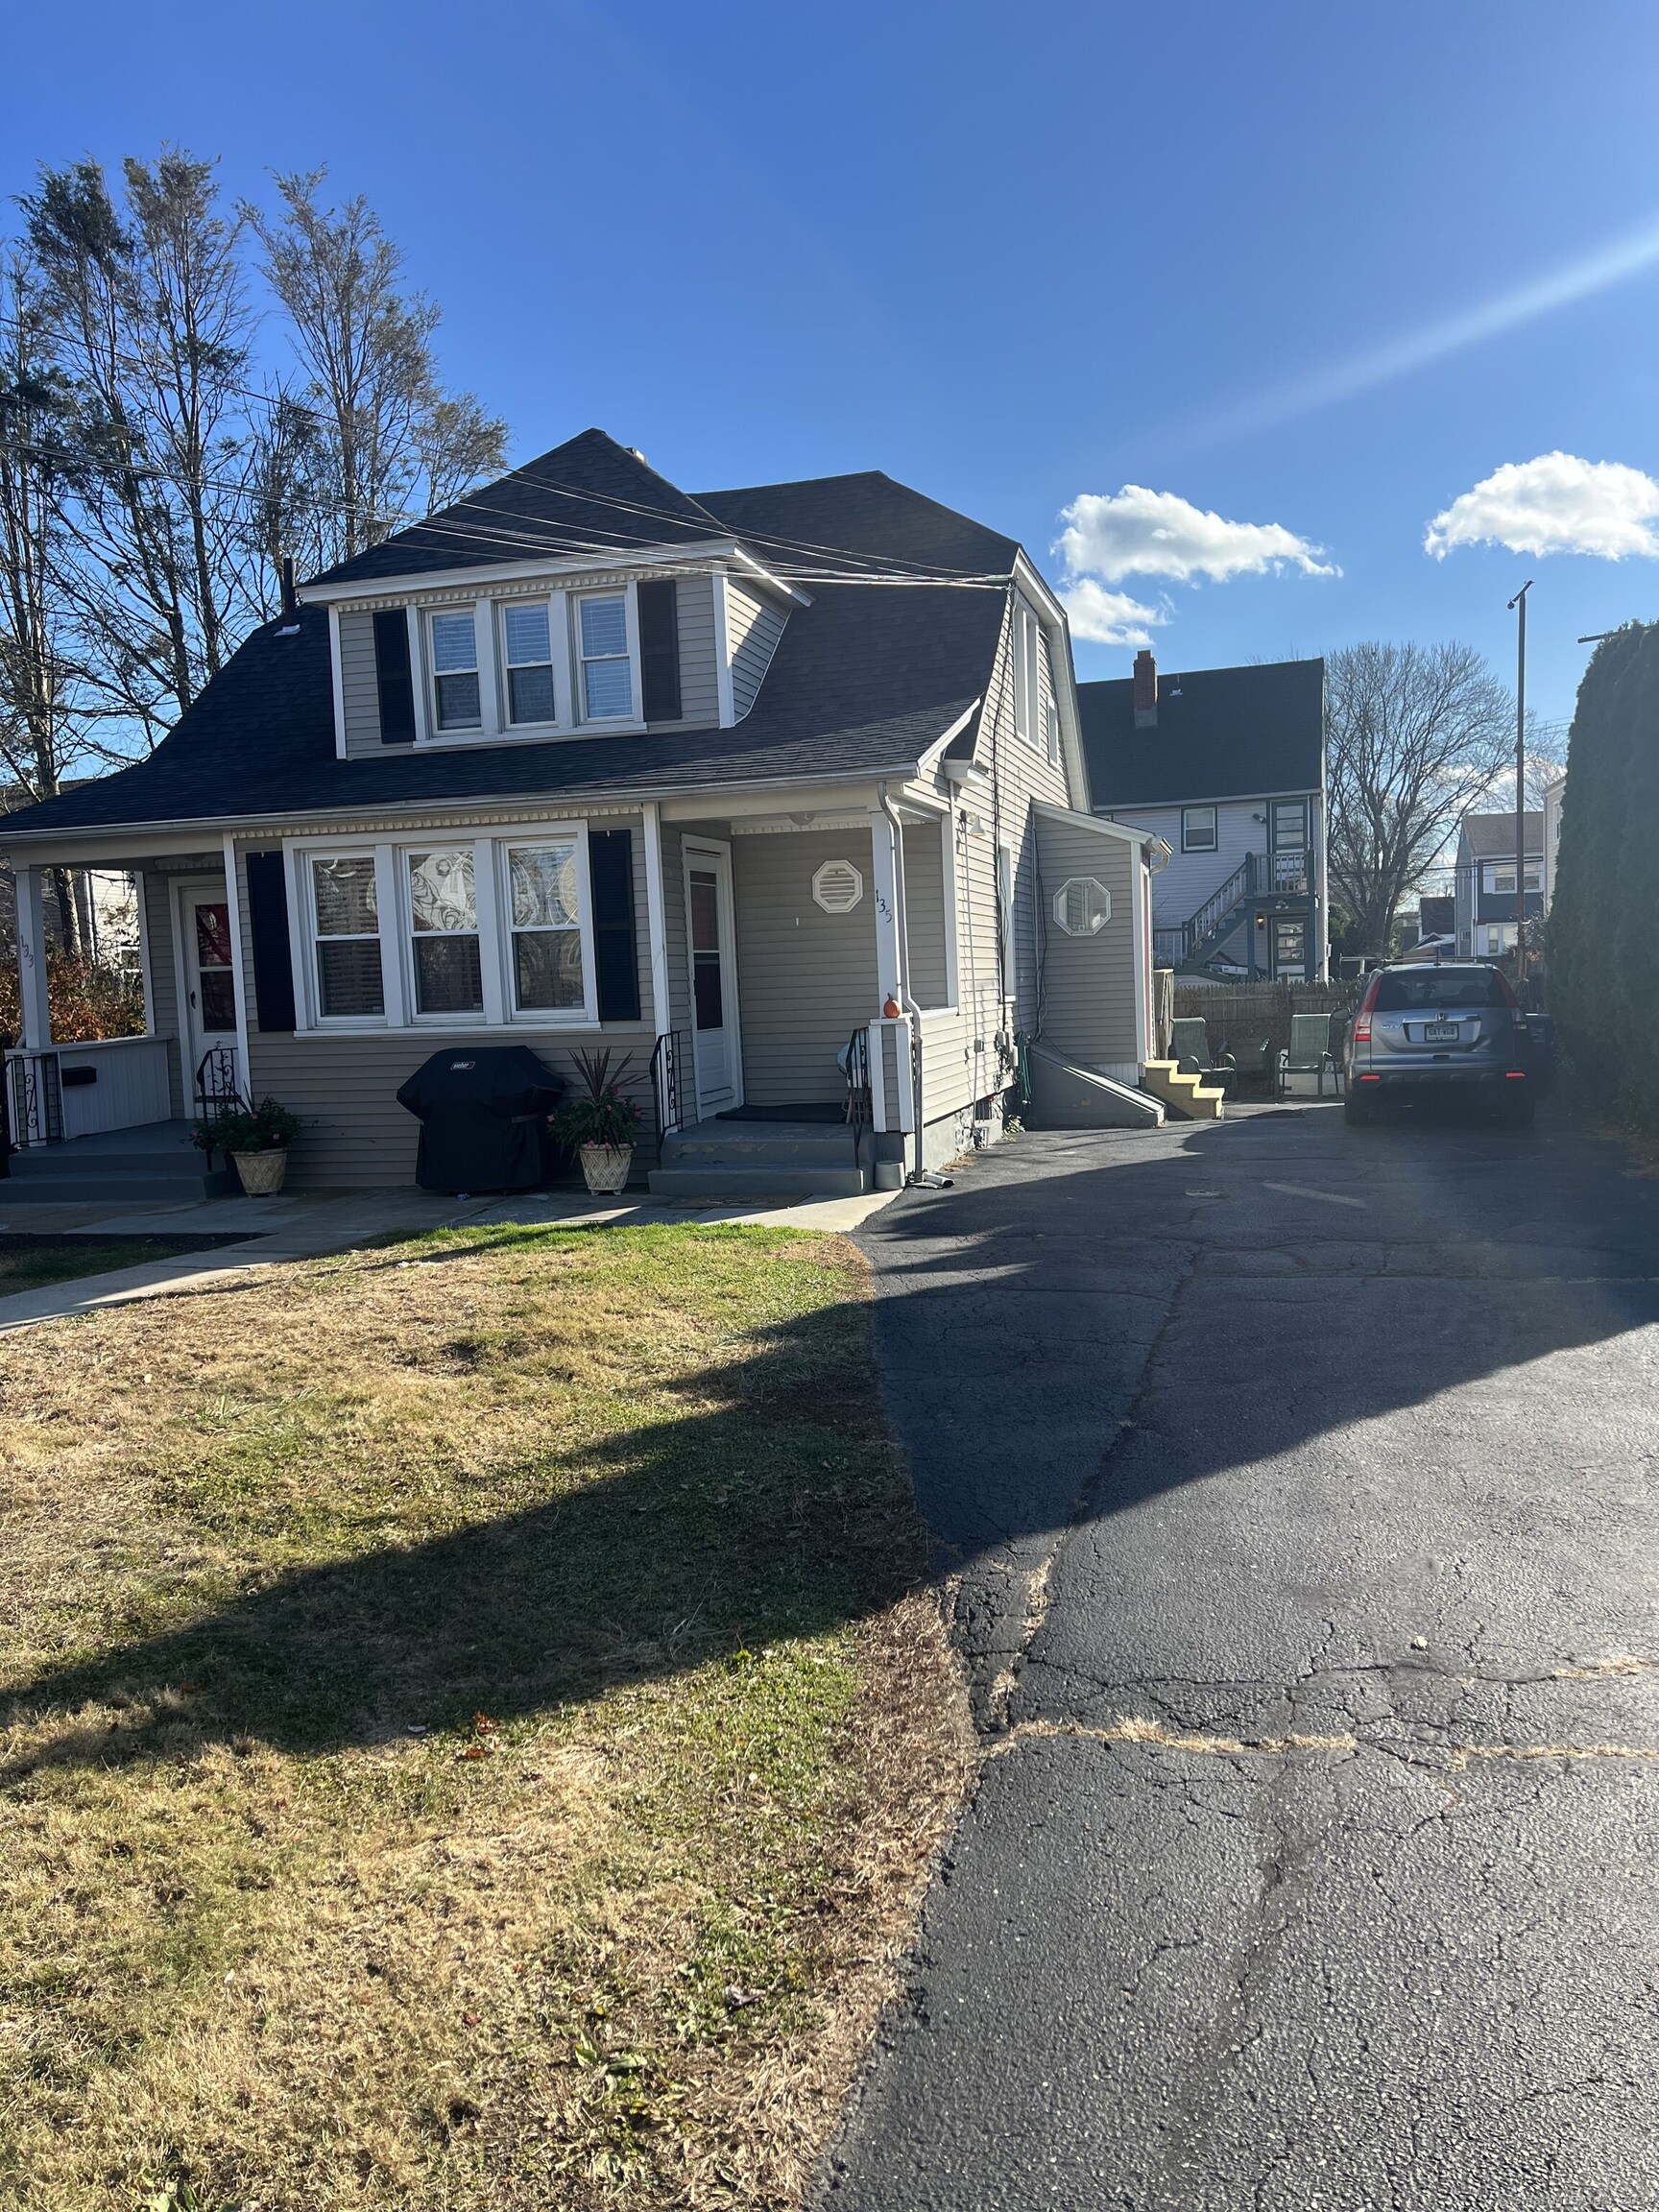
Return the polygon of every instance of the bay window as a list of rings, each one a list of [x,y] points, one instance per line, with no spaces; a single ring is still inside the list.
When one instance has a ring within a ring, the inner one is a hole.
[[[508,905],[514,1005],[518,1012],[584,1007],[585,992],[577,840],[573,838],[510,847],[507,854]]]
[[[416,1013],[422,1015],[447,1015],[482,1011],[484,1003],[473,848],[462,847],[408,853],[406,859]]]
[[[472,610],[434,612],[428,618],[433,678],[436,727],[442,732],[479,729],[482,721],[475,617]]]
[[[545,600],[537,600],[519,604],[508,604],[502,611],[502,630],[506,674],[508,720],[513,724],[550,723],[557,719],[549,605]]]
[[[586,595],[578,601],[578,638],[581,668],[582,710],[585,720],[632,719],[635,709],[625,592]]]
[[[309,869],[318,1013],[325,1019],[374,1018],[384,1014],[384,986],[379,931],[375,860],[372,854],[314,855]]]

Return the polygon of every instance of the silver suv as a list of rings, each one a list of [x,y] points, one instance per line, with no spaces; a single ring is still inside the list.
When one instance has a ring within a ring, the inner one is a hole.
[[[1351,1125],[1373,1120],[1383,1102],[1456,1091],[1482,1094],[1496,1116],[1511,1126],[1529,1126],[1536,1103],[1537,1072],[1527,1022],[1507,976],[1492,964],[1464,962],[1386,967],[1374,973],[1350,1029],[1345,1055],[1346,1077],[1345,1118]]]

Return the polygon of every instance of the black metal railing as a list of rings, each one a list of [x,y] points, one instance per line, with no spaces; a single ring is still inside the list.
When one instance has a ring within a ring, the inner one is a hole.
[[[11,1140],[17,1148],[60,1142],[63,1137],[60,1063],[57,1053],[18,1052],[8,1064]]]
[[[686,1099],[694,1094],[694,1086],[688,1083],[692,1046],[688,1032],[675,1030],[658,1036],[651,1058],[651,1076],[656,1120],[657,1143],[660,1163],[663,1139],[687,1125]]]
[[[9,1098],[10,1085],[5,1079],[4,1061],[4,1050],[0,1047],[0,1179],[10,1176],[10,1159],[12,1148],[11,1133],[11,1118]]]
[[[1304,849],[1261,854],[1250,852],[1230,878],[1183,924],[1154,926],[1154,957],[1159,963],[1178,966],[1193,959],[1204,948],[1220,935],[1234,911],[1251,897],[1294,897],[1307,895],[1310,880],[1311,855]]]
[[[861,1025],[851,1033],[845,1055],[844,1070],[848,1092],[846,1113],[847,1121],[855,1134],[872,1122],[871,1085],[868,1028]]]
[[[217,1132],[221,1124],[231,1116],[251,1110],[238,1086],[236,1059],[233,1049],[225,1046],[213,1046],[204,1055],[195,1072],[195,1094],[199,1121],[204,1133],[204,1148],[206,1168],[211,1172],[213,1151],[218,1148]]]

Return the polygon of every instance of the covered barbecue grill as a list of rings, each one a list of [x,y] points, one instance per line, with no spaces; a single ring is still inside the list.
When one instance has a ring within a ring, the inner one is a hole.
[[[564,1080],[525,1046],[478,1046],[469,1044],[433,1053],[397,1092],[397,1100],[421,1122],[416,1180],[422,1189],[447,1193],[526,1190],[547,1182],[558,1165],[558,1153],[547,1128],[547,1118],[565,1093]]]

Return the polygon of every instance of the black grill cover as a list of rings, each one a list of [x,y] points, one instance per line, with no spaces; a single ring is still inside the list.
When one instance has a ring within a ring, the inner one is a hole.
[[[548,1181],[558,1159],[545,1120],[565,1092],[565,1081],[525,1046],[481,1046],[467,1045],[433,1053],[397,1092],[398,1102],[421,1120],[416,1181],[423,1189],[449,1193],[530,1189]]]

